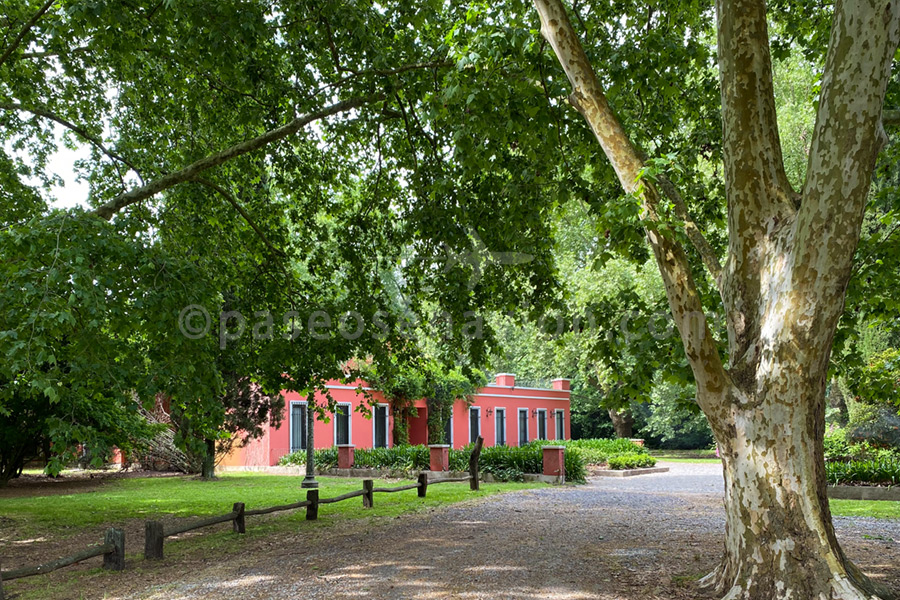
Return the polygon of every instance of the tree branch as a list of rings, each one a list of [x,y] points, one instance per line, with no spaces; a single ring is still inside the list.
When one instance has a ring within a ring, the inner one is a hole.
[[[345,76],[334,82],[324,85],[317,93],[333,87],[338,87],[349,81],[359,77],[367,75],[388,76],[414,70],[445,68],[455,65],[452,61],[435,61],[437,62],[419,63],[410,64],[392,69],[378,69],[359,71],[355,71],[350,74]]]
[[[703,234],[701,230],[689,213],[686,203],[672,182],[665,175],[659,174],[657,180],[660,190],[671,200],[674,206],[676,215],[684,224],[686,234],[692,245],[699,254],[703,262],[720,291],[723,271],[718,256]]]
[[[364,97],[359,97],[333,104],[318,111],[297,117],[284,126],[269,131],[255,138],[238,143],[224,150],[201,159],[180,170],[166,175],[143,186],[120,195],[95,209],[94,214],[109,221],[113,215],[125,208],[181,183],[197,178],[200,173],[295,134],[308,124],[326,117],[348,111],[381,99],[381,94]]]
[[[93,145],[110,159],[121,162],[140,175],[140,171],[130,162],[118,154],[106,148],[100,139],[92,135],[85,129],[43,108],[26,106],[15,103],[0,103],[0,109],[28,112],[32,114],[46,118],[59,124],[77,134]]]
[[[703,305],[683,249],[670,233],[654,226],[658,220],[659,195],[653,183],[640,177],[644,164],[608,103],[603,89],[589,62],[560,0],[533,0],[542,23],[541,32],[552,47],[573,88],[570,100],[587,121],[613,167],[625,191],[640,198],[644,209],[642,216],[648,241],[652,249],[662,276],[671,310],[699,389],[707,392],[700,395],[707,401],[722,397],[728,378],[709,328]],[[724,404],[702,406],[708,415],[718,415],[724,410]]]
[[[883,110],[882,122],[885,127],[893,127],[900,126],[900,110],[896,109]]]
[[[286,257],[285,253],[281,250],[275,247],[268,239],[262,231],[255,223],[252,218],[228,190],[216,183],[201,177],[195,177],[193,180],[216,191],[226,199],[232,206],[239,213],[272,253],[280,257]]]
[[[832,299],[843,298],[852,270],[853,257],[856,252],[876,158],[882,146],[881,138],[884,100],[894,55],[900,42],[900,6],[889,0],[844,0],[836,4],[829,47],[822,79],[822,89],[810,151],[808,174],[797,219],[791,279],[791,293],[804,301],[796,310],[803,318],[800,324],[812,339],[821,338],[821,332],[832,333],[843,310],[843,304]],[[830,339],[821,341],[830,345]]]
[[[15,50],[24,38],[42,16],[55,4],[56,0],[48,0],[26,24],[0,58],[0,67],[4,63]]]

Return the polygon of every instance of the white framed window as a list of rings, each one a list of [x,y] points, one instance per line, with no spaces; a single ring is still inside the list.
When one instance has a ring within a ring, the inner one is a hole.
[[[334,435],[335,445],[344,445],[351,444],[352,436],[352,405],[349,403],[338,403],[334,415]]]
[[[537,409],[537,439],[542,440],[548,440],[547,425],[547,409]]]
[[[480,407],[469,407],[469,442],[475,442],[481,434],[480,418],[481,412]]]
[[[289,420],[290,442],[290,452],[296,452],[307,448],[308,429],[307,425],[307,402],[293,401],[290,404]]]
[[[506,408],[502,407],[497,407],[495,410],[495,446],[503,446],[507,445],[507,429]]]
[[[379,403],[372,408],[373,426],[373,448],[384,448],[389,447],[389,404],[383,403]]]
[[[453,445],[453,409],[451,406],[449,410],[449,415],[446,419],[444,425],[444,439],[443,443],[450,446],[452,449]]]
[[[518,408],[517,414],[518,444],[520,446],[526,445],[529,441],[528,424],[528,408]]]
[[[565,411],[562,409],[555,409],[555,425],[556,435],[555,439],[560,440],[565,440]]]

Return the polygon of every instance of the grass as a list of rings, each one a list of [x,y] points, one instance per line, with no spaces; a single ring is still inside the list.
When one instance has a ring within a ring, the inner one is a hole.
[[[305,498],[305,490],[300,490],[300,477],[247,473],[235,473],[222,475],[218,480],[209,482],[189,477],[141,478],[108,481],[93,491],[60,495],[0,499],[0,514],[12,519],[29,533],[39,532],[45,535],[72,535],[81,529],[133,519],[154,519],[199,517],[230,513],[233,502],[241,501],[250,509],[295,502]],[[393,516],[413,510],[457,502],[507,491],[537,487],[542,484],[508,483],[482,484],[480,492],[473,492],[463,483],[430,486],[425,501],[419,499],[414,490],[392,494],[375,494],[375,509],[363,512],[359,498],[320,507],[320,515],[340,515],[350,518],[363,514],[367,516]],[[328,498],[362,488],[361,479],[320,477],[320,498]],[[376,487],[405,485],[411,481],[393,483],[377,483]]]
[[[96,535],[98,543],[107,525],[134,526],[151,519],[194,518],[228,513],[235,501],[243,501],[248,509],[291,503],[305,498],[306,491],[300,488],[301,477],[246,473],[229,473],[210,483],[189,477],[143,478],[110,480],[92,490],[72,494],[8,498],[0,498],[0,515],[12,519],[13,527],[4,531],[4,536],[11,540],[33,537],[60,540],[79,534]],[[280,536],[291,530],[314,538],[343,523],[345,527],[354,521],[367,528],[365,519],[382,520],[499,493],[547,486],[539,483],[482,483],[479,492],[470,491],[468,483],[449,483],[429,486],[426,499],[418,498],[415,490],[392,493],[375,493],[373,509],[363,510],[361,497],[320,506],[317,522],[306,522],[304,509],[247,518],[247,534],[236,537],[227,524],[196,531],[183,538],[168,538],[165,544],[166,560],[159,563],[144,561],[142,557],[143,539],[126,539],[126,553],[131,577],[167,578],[166,569],[185,561],[189,565],[212,556],[217,561],[225,561],[244,552],[254,553],[273,535]],[[91,590],[121,583],[122,575],[93,568],[74,567],[50,574],[9,582],[20,600],[82,597]],[[328,498],[362,488],[362,479],[319,477],[321,498]],[[51,560],[71,552],[63,543],[59,550],[50,549],[42,560]],[[396,487],[412,481],[376,481],[375,487]],[[99,559],[91,559],[84,566],[94,566]]]
[[[831,512],[835,516],[862,517],[871,517],[885,519],[893,519],[900,520],[900,502],[884,501],[875,501],[832,499],[830,499]]]

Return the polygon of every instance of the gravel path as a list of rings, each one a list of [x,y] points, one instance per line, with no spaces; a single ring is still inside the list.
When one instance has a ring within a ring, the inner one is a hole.
[[[718,557],[725,517],[721,506],[722,480],[719,465],[670,464],[671,473],[622,479],[598,478],[583,486],[549,488],[506,494],[384,522],[366,524],[349,531],[327,530],[319,540],[304,539],[301,533],[286,531],[278,547],[246,556],[177,576],[177,582],[127,597],[147,600],[302,599],[504,599],[576,600],[653,599],[681,600],[706,598],[694,585],[696,578],[712,569]],[[840,539],[849,553],[867,572],[886,581],[900,580],[900,522],[858,518],[836,519]]]

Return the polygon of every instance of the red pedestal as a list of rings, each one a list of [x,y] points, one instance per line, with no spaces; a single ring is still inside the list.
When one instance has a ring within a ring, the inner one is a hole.
[[[430,471],[449,471],[449,445],[429,445],[430,455]]]
[[[354,463],[354,445],[338,445],[338,468],[345,469],[353,468]]]
[[[543,475],[557,477],[562,481],[564,480],[565,471],[564,462],[564,454],[565,448],[562,446],[543,446]]]

